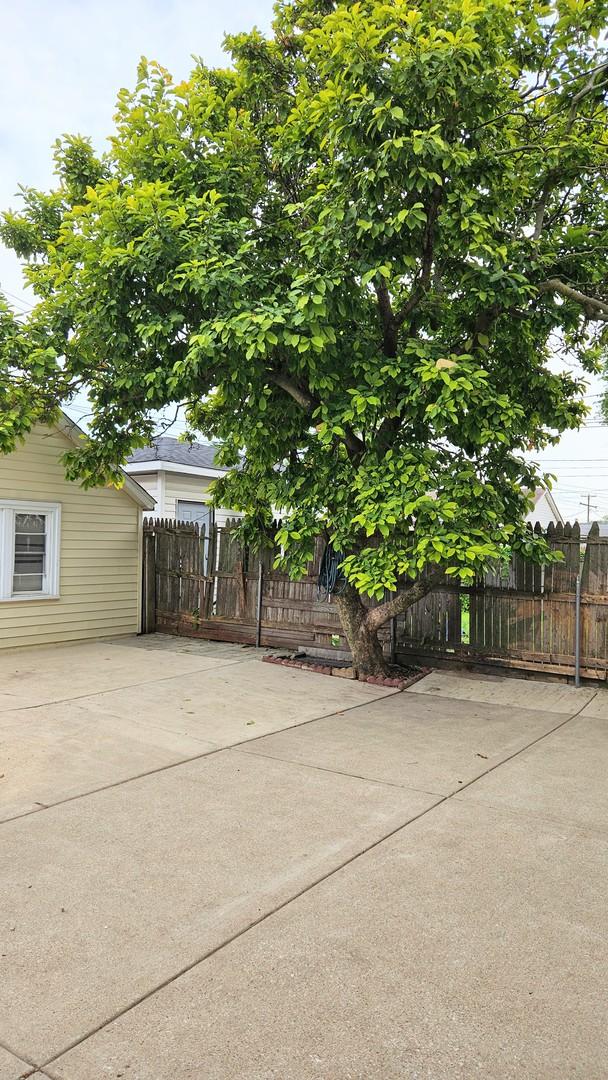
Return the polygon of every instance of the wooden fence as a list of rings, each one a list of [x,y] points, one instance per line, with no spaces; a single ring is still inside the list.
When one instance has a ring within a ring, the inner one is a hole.
[[[400,658],[437,663],[453,662],[573,675],[575,661],[576,583],[580,577],[580,668],[582,676],[605,680],[608,669],[608,538],[600,537],[598,525],[593,525],[586,540],[581,542],[579,525],[550,526],[546,534],[550,545],[565,555],[561,563],[538,567],[517,555],[469,588],[445,580],[419,603],[382,630],[384,645]],[[318,578],[324,543],[319,539],[306,575],[297,582],[273,569],[274,551],[251,552],[242,548],[235,536],[233,522],[222,529],[160,520],[144,522],[143,629],[219,640],[293,648],[315,649],[337,653],[347,649],[334,598],[319,592]]]

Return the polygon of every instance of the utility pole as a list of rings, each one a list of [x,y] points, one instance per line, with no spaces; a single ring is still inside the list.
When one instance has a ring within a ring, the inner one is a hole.
[[[588,494],[583,502],[583,499],[580,504],[582,505],[586,505],[586,510],[587,518],[586,516],[587,523],[590,523],[590,515],[591,509],[597,509],[597,505],[591,503],[592,495]]]

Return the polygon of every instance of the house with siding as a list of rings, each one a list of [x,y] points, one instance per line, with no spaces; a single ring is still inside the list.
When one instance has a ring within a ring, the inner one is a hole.
[[[228,470],[216,462],[217,448],[210,444],[198,443],[188,444],[171,437],[156,437],[150,446],[136,450],[127,460],[124,470],[133,478],[155,499],[155,515],[161,518],[209,524],[213,521],[222,528],[227,519],[240,516],[234,512],[227,509],[212,508],[209,503],[209,486],[213,480],[225,474]]]
[[[154,510],[154,500],[133,478],[125,474],[122,489],[111,486],[86,489],[66,478],[61,456],[84,436],[78,427],[64,415],[54,427],[37,425],[11,454],[0,455],[0,648],[94,639],[137,632],[140,628],[141,596],[142,513]]]
[[[156,500],[155,515],[162,518],[208,524],[213,520],[221,529],[228,518],[240,517],[238,513],[225,508],[213,510],[209,504],[209,484],[228,470],[217,462],[217,448],[210,444],[200,443],[188,444],[171,437],[156,437],[150,446],[137,450],[128,458],[125,468]],[[532,495],[534,504],[526,519],[532,524],[539,522],[544,528],[551,522],[564,524],[564,520],[550,491],[540,486]]]
[[[544,529],[551,523],[558,524],[565,524],[564,519],[558,507],[552,494],[547,488],[539,487],[535,491],[533,496],[534,504],[527,517],[528,522],[533,525],[539,522]]]

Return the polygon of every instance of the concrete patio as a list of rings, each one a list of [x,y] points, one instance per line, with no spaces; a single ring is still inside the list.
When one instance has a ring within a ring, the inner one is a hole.
[[[403,693],[265,664],[250,647],[155,637],[10,652],[0,654],[0,838],[1,842],[0,1079],[125,1080],[382,1080],[471,1078],[604,1078],[608,1073],[606,896],[608,891],[608,691],[520,680],[433,673]]]

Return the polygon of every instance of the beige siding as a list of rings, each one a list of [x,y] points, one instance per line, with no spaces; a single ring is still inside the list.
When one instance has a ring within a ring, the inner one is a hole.
[[[133,479],[155,500],[156,505],[154,510],[148,510],[144,511],[144,516],[160,516],[160,501],[159,474],[154,472],[146,474],[134,474]]]
[[[176,516],[176,505],[179,500],[199,502],[206,502],[210,499],[209,486],[212,482],[212,478],[200,477],[195,475],[164,470],[153,473],[132,473],[133,477],[157,502],[153,515],[174,520]],[[240,516],[237,512],[216,508],[215,520],[221,528],[227,519]]]
[[[209,497],[208,490],[211,479],[187,474],[183,474],[166,471],[164,475],[165,490],[164,495],[164,516],[173,519],[176,515],[176,504],[179,499],[183,500],[201,502],[207,501]]]
[[[137,632],[139,623],[140,597],[140,508],[126,492],[110,488],[99,488],[87,491],[66,480],[60,458],[70,444],[59,431],[37,427],[14,453],[0,457],[0,498],[59,503],[61,508],[60,577],[60,599],[11,601],[0,601],[0,648],[92,638]]]

